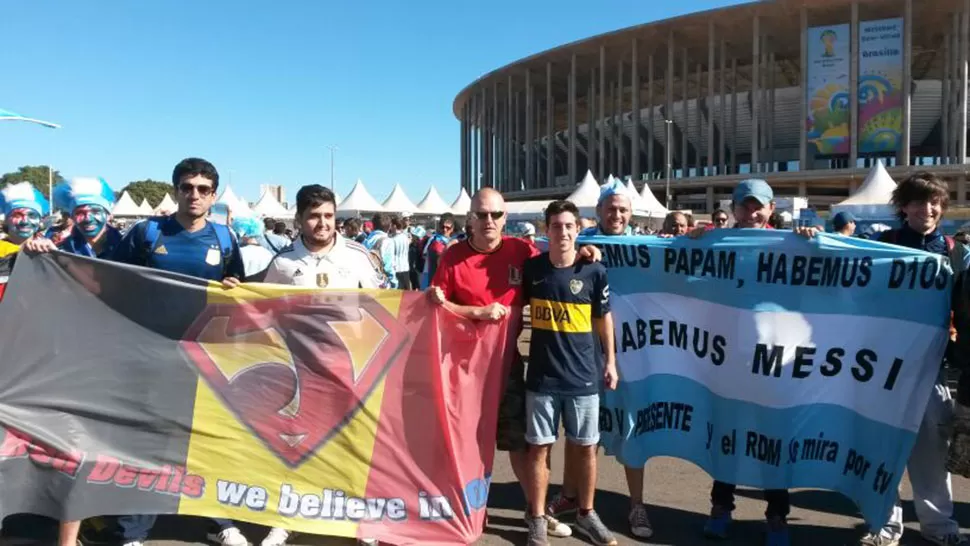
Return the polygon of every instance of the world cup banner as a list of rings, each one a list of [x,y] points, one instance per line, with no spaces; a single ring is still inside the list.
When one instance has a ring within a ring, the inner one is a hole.
[[[653,456],[670,456],[693,462],[719,481],[767,489],[810,488],[836,490],[856,502],[869,526],[879,528],[887,519],[933,385],[938,376],[947,340],[952,273],[946,258],[883,243],[822,234],[810,240],[789,232],[766,230],[714,230],[701,238],[603,237],[580,239],[601,247],[608,268],[620,383],[616,390],[604,394],[599,422],[605,448],[627,466],[641,467]]]
[[[472,322],[441,312],[423,293],[390,291],[322,291],[253,283],[231,290],[188,277],[57,253],[34,258],[20,256],[0,308],[0,515],[28,512],[69,520],[112,514],[184,514],[230,518],[316,534],[378,539],[388,544],[467,544],[482,534],[494,447],[498,402],[508,370],[518,324]]]

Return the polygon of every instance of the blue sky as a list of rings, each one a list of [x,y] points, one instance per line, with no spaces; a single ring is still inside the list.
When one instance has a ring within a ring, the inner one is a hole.
[[[711,0],[658,1],[648,0],[471,1],[400,1],[288,0],[284,2],[223,0],[100,0],[96,2],[24,0],[5,3],[0,21],[0,54],[4,75],[0,91],[0,108],[62,124],[60,131],[19,123],[0,125],[0,174],[27,164],[52,164],[66,176],[104,176],[116,190],[130,181],[148,178],[168,181],[173,165],[186,156],[207,157],[246,199],[256,200],[260,183],[285,183],[289,199],[302,183],[330,183],[328,144],[336,144],[336,187],[344,196],[359,177],[380,201],[398,181],[416,202],[433,183],[447,201],[457,194],[459,183],[459,125],[452,113],[452,103],[459,90],[486,72],[545,49],[615,29],[739,2]]]

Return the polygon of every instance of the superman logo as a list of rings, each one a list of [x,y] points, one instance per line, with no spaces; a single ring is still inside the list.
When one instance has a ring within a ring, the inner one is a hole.
[[[295,295],[279,298],[207,306],[183,337],[182,346],[190,360],[227,407],[270,449],[291,467],[297,467],[353,419],[409,340],[408,332],[385,307],[369,296],[354,292],[330,292]]]

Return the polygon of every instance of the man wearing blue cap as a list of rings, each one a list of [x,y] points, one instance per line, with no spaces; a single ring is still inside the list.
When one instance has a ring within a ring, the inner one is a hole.
[[[832,217],[832,224],[834,232],[841,235],[849,237],[854,236],[856,229],[856,219],[849,211],[840,211]]]
[[[737,228],[760,229],[771,229],[769,221],[775,210],[773,190],[766,181],[759,179],[748,179],[739,183],[732,194],[732,206]],[[734,507],[734,496],[736,485],[714,480],[711,492],[712,510],[709,518],[704,527],[704,536],[714,539],[726,539]],[[768,505],[765,513],[768,525],[766,540],[767,546],[789,546],[790,542],[787,519],[790,509],[789,491],[782,489],[774,489],[763,492]],[[813,237],[818,231],[814,228],[796,228],[795,232],[807,237]],[[690,233],[690,237],[697,238],[707,232],[706,227],[699,227]]]
[[[4,216],[3,228],[7,238],[0,241],[0,299],[2,299],[6,284],[13,267],[15,259],[22,245],[37,233],[40,228],[42,217],[49,213],[49,205],[47,199],[31,184],[27,182],[11,184],[0,190],[0,211]]]

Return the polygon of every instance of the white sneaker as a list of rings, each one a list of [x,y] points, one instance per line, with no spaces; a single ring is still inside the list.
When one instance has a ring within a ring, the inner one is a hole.
[[[208,533],[207,538],[211,541],[219,543],[222,546],[248,546],[248,541],[237,527],[230,527],[217,533]]]
[[[288,531],[282,528],[273,527],[261,543],[261,546],[286,546],[286,542],[290,534]]]
[[[358,546],[379,546],[379,539],[358,539],[357,542]]]
[[[123,546],[145,546],[143,541],[136,540],[134,541],[127,542],[122,545]]]

